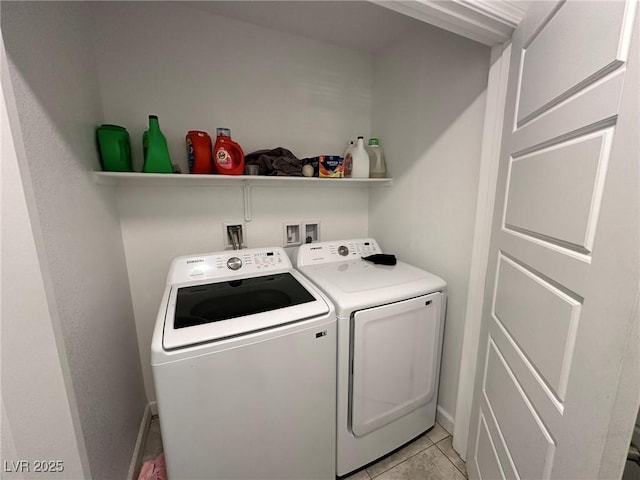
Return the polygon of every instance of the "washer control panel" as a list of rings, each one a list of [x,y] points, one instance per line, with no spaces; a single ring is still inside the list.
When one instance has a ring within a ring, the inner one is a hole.
[[[198,255],[178,257],[172,262],[167,282],[175,283],[204,278],[234,277],[234,276],[273,271],[291,269],[292,265],[284,249],[277,247],[272,248],[263,248],[225,251]]]
[[[314,243],[301,245],[297,253],[296,264],[297,267],[356,259],[382,252],[379,246],[375,240],[371,238],[357,239]]]

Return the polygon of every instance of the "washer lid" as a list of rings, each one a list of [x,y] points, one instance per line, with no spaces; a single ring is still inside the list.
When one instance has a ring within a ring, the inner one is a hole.
[[[245,334],[327,314],[330,310],[329,306],[305,279],[293,270],[257,276],[253,276],[209,283],[193,282],[171,285],[164,325],[163,348],[169,350]]]
[[[316,281],[324,281],[341,292],[348,293],[364,292],[388,287],[392,285],[411,282],[424,278],[426,272],[403,262],[399,262],[394,266],[376,265],[361,259],[328,264],[315,267],[309,267],[301,269]]]
[[[446,284],[444,280],[430,273],[403,262],[398,262],[395,266],[376,265],[358,258],[351,260],[298,267],[301,272],[325,292],[335,304],[339,316],[348,315],[351,311],[375,305],[390,303],[426,293],[446,290]]]

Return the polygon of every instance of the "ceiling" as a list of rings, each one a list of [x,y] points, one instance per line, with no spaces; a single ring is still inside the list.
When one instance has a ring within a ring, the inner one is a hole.
[[[423,28],[426,23],[448,30],[487,45],[502,43],[509,38],[513,29],[523,16],[529,2],[508,0],[382,0],[378,1],[302,0],[295,1],[230,0],[226,1],[198,1],[178,2],[184,5],[214,14],[360,51],[374,53],[388,45],[401,36],[414,29]]]
[[[273,29],[364,52],[374,53],[381,49],[412,29],[423,28],[423,22],[367,1],[207,1],[203,2],[187,2],[189,6],[215,14]]]

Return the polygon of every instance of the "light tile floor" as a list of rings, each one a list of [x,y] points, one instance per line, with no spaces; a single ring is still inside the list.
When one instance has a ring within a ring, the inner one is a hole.
[[[372,479],[383,480],[464,480],[467,476],[465,463],[452,448],[452,436],[437,423],[433,428],[401,449],[352,475],[343,478],[343,480],[368,480]]]
[[[142,463],[156,458],[163,452],[163,448],[160,425],[157,415],[152,417],[151,423],[143,451]]]
[[[401,449],[362,470],[344,478],[341,480],[369,480],[373,479],[384,480],[464,480],[467,476],[465,463],[452,448],[452,436],[437,423],[433,428]],[[163,450],[159,421],[157,417],[153,417],[145,445],[142,462],[156,458]]]

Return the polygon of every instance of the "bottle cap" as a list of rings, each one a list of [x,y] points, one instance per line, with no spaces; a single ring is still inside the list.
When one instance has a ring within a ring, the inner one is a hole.
[[[361,136],[358,136],[357,139],[362,139],[365,137]]]
[[[231,136],[230,133],[230,129],[228,128],[223,127],[219,127],[217,128],[216,129],[216,136],[221,136],[221,135],[229,137]]]
[[[156,115],[149,115],[149,119],[156,119],[157,121],[158,117],[157,115]]]
[[[373,138],[369,139],[368,145],[372,146],[373,145],[379,145],[379,141],[378,138]]]

